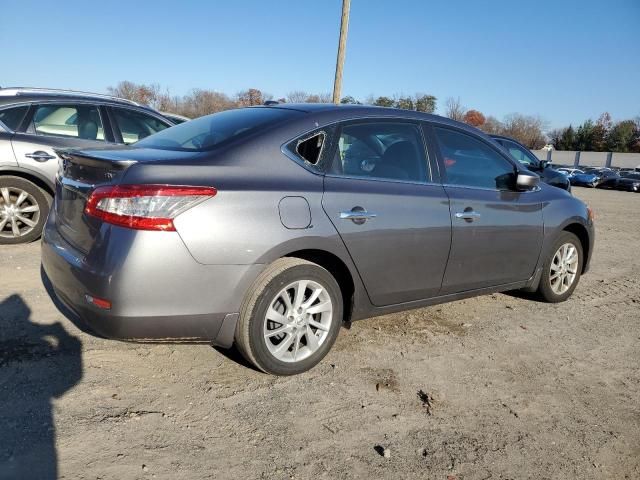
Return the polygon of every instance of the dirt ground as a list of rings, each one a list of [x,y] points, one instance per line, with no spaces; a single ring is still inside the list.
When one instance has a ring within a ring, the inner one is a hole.
[[[640,195],[622,192],[578,189],[574,192],[593,206],[597,216],[597,244],[591,270],[568,302],[553,306],[510,295],[498,294],[357,322],[351,330],[343,329],[331,354],[310,373],[280,379],[251,370],[236,357],[205,345],[148,345],[104,340],[84,334],[54,308],[39,280],[39,244],[0,248],[0,478],[132,479],[137,478],[192,479],[207,478],[330,479],[353,478],[426,479],[640,479]]]

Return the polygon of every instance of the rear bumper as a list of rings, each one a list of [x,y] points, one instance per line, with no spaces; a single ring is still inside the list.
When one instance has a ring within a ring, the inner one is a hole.
[[[42,237],[42,277],[48,292],[61,311],[73,321],[79,320],[100,336],[126,340],[184,342],[209,342],[225,347],[231,346],[239,309],[245,292],[262,269],[262,265],[201,265],[192,258],[176,232],[142,232],[104,225],[104,235],[109,241],[97,240],[86,256],[75,249],[60,235],[55,226],[55,214],[52,210]],[[112,308],[106,311],[86,302],[86,294],[112,302]]]

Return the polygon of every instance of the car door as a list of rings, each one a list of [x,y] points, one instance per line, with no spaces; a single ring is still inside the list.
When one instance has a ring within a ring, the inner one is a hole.
[[[451,250],[443,281],[441,294],[446,294],[511,283],[526,280],[533,275],[541,249],[543,237],[542,194],[540,190],[521,192],[514,190],[516,165],[494,146],[479,136],[453,127],[433,125],[431,137],[437,146],[438,159],[442,173],[445,191],[449,197],[452,227]]]
[[[20,131],[15,133],[12,139],[12,146],[19,166],[44,174],[51,182],[55,177],[58,167],[58,158],[54,148],[78,148],[102,146],[109,137],[108,131],[103,127],[104,123],[100,109],[97,105],[88,103],[60,102],[46,102],[31,106],[26,123]]]
[[[0,109],[0,168],[9,166],[9,167],[17,165],[14,153],[11,144],[11,140],[14,131],[18,128],[29,109],[29,104],[25,105],[15,105],[5,108]]]
[[[374,305],[381,306],[413,301],[437,295],[440,289],[450,245],[451,229],[448,200],[426,152],[421,128],[418,123],[395,120],[368,120],[347,122],[338,127],[333,165],[324,180],[323,208],[339,233],[362,279],[370,299]]]
[[[111,118],[114,125],[114,131],[117,141],[128,145],[167,128],[171,126],[171,123],[155,115],[136,109],[113,106],[109,108]]]

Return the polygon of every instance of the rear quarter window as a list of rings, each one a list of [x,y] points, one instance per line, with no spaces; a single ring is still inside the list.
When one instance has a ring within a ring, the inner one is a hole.
[[[17,130],[25,115],[28,109],[28,106],[19,106],[17,107],[7,108],[0,111],[0,122],[11,130]]]

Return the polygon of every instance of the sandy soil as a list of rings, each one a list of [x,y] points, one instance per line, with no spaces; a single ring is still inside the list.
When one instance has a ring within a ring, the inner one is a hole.
[[[598,238],[592,269],[567,303],[551,306],[510,295],[499,294],[357,322],[351,330],[343,330],[329,356],[312,372],[292,378],[276,378],[251,370],[231,354],[203,345],[156,345],[124,343],[94,338],[82,332],[55,310],[39,281],[39,245],[3,247],[0,252],[0,478],[81,478],[85,479],[310,478],[558,479],[640,479],[640,195],[623,192],[575,189],[596,210]]]

